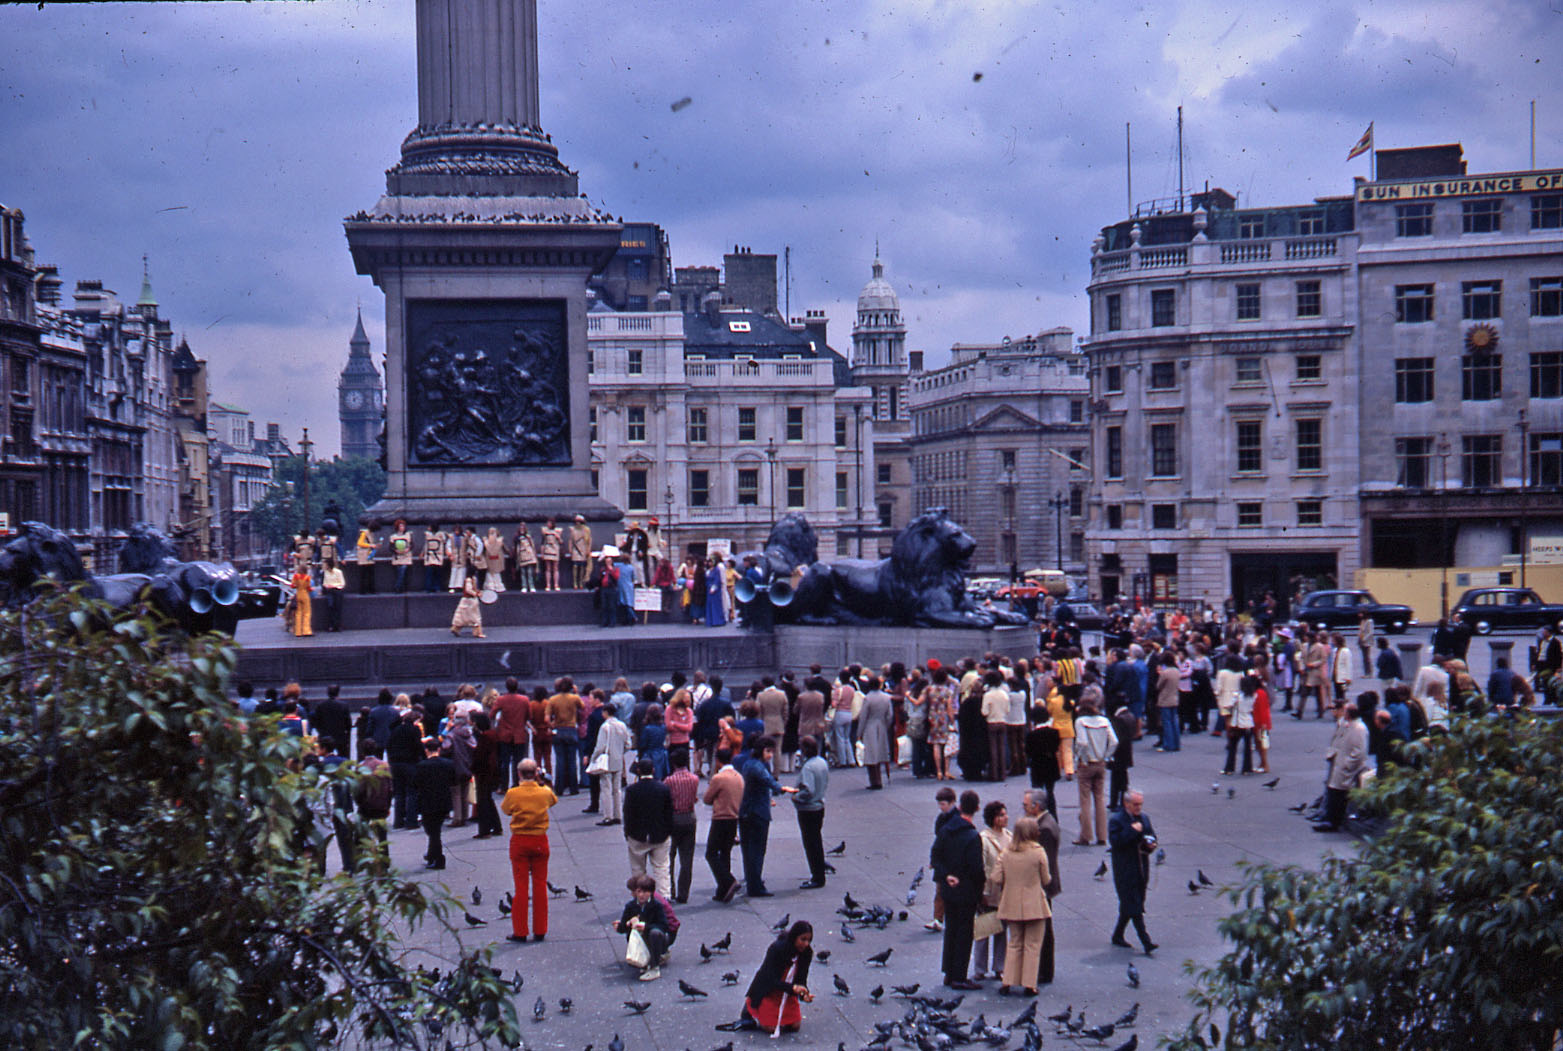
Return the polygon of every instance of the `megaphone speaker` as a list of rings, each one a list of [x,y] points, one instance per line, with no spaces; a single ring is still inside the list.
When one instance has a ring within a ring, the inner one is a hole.
[[[239,597],[239,589],[237,579],[231,576],[225,576],[218,579],[211,589],[212,597],[216,604],[222,606],[230,606],[236,603]]]
[[[757,588],[754,582],[746,577],[742,577],[735,583],[734,594],[737,601],[742,604],[747,604],[755,599],[757,592]]]
[[[770,602],[778,608],[787,606],[794,599],[795,591],[789,580],[773,580],[768,589]]]
[[[190,609],[197,614],[205,614],[213,608],[214,602],[214,596],[211,589],[201,586],[191,593],[189,600]]]

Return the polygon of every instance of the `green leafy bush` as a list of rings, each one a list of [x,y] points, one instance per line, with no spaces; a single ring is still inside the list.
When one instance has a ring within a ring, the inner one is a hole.
[[[0,1046],[15,1048],[316,1048],[352,1035],[354,1046],[464,1046],[488,1040],[514,1047],[520,1037],[508,988],[487,964],[487,951],[465,955],[440,975],[406,967],[402,935],[423,923],[444,925],[455,902],[388,874],[383,863],[326,879],[296,847],[310,798],[329,798],[330,776],[300,762],[303,742],[276,731],[274,718],[246,721],[221,692],[235,654],[221,635],[186,640],[143,618],[110,622],[111,612],[62,593],[0,616],[0,988]],[[361,837],[360,854],[373,857],[379,845]]]
[[[1236,946],[1211,968],[1196,971],[1196,1019],[1168,1045],[1179,1051],[1216,1048],[1279,1049],[1552,1049],[1563,1017],[1563,724],[1553,720],[1458,719],[1451,735],[1422,740],[1409,751],[1415,765],[1398,768],[1353,797],[1357,806],[1389,818],[1384,834],[1363,844],[1356,857],[1328,859],[1319,872],[1253,866],[1230,897],[1241,908],[1221,923],[1221,933]]]

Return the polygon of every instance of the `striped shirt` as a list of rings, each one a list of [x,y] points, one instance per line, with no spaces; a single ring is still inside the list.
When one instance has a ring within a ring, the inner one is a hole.
[[[686,768],[682,768],[670,774],[663,782],[671,794],[674,813],[688,813],[693,812],[698,796],[699,779],[695,774]]]

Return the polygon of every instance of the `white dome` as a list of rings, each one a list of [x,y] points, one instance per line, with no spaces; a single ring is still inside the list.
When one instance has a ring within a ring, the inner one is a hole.
[[[857,311],[860,316],[869,313],[893,313],[899,316],[900,306],[898,296],[889,282],[883,278],[883,263],[877,257],[873,264],[873,276],[860,292],[857,302]]]

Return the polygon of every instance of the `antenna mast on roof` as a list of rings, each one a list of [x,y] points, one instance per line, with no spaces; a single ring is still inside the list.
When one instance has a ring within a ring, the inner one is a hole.
[[[790,309],[790,288],[791,284],[790,271],[790,245],[784,247],[784,312],[790,325],[792,317]]]
[[[1130,122],[1126,122],[1125,129],[1126,161],[1126,200],[1127,207],[1126,214],[1132,217],[1134,213],[1134,207],[1132,189],[1132,148]]]
[[[1178,172],[1178,203],[1177,210],[1180,212],[1184,210],[1184,181],[1183,108],[1180,104],[1177,108]]]

